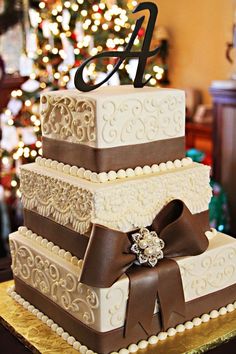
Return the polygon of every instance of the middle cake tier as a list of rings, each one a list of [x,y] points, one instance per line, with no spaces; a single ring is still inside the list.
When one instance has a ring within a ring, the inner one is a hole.
[[[210,168],[201,164],[193,163],[187,166],[148,175],[101,183],[94,183],[35,163],[22,166],[21,171],[21,189],[23,206],[26,212],[45,217],[52,221],[81,234],[89,233],[92,223],[97,223],[119,231],[128,232],[138,228],[151,225],[154,218],[167,203],[174,199],[179,199],[184,202],[192,214],[201,217],[207,213],[212,193],[209,181]]]

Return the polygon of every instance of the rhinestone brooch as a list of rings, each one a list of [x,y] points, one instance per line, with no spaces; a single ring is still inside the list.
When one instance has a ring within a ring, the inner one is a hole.
[[[136,264],[143,265],[148,265],[153,267],[157,264],[160,259],[163,259],[164,255],[162,250],[165,245],[164,240],[160,239],[155,231],[150,231],[146,228],[141,228],[138,232],[131,235],[133,240],[133,244],[131,247],[131,252],[136,254],[137,259]]]

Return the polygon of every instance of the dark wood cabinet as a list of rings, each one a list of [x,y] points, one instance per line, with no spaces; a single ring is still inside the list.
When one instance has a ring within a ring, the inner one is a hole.
[[[214,108],[213,131],[213,176],[216,181],[222,184],[228,195],[231,227],[231,233],[236,236],[236,89],[211,88],[210,91],[213,98]]]
[[[186,125],[186,147],[189,148],[195,148],[204,152],[210,155],[212,155],[213,144],[212,133],[212,124],[210,123],[203,123],[187,122]]]

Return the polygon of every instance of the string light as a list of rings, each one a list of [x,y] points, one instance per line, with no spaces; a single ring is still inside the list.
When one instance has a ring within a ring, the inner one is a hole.
[[[92,7],[93,11],[97,12],[99,10],[99,6],[97,5],[93,5]]]
[[[72,10],[76,12],[76,10],[77,12],[79,8],[78,4],[74,4],[76,3],[72,4]]]
[[[55,73],[54,74],[54,78],[58,80],[60,78],[60,74],[61,73],[57,72]]]
[[[41,124],[40,120],[38,119],[36,119],[34,123],[36,127],[40,126]]]
[[[30,101],[29,99],[25,101],[26,108],[27,107],[31,106],[31,99]]]
[[[161,80],[162,78],[162,74],[159,73],[155,75],[155,76],[157,80]]]
[[[46,56],[44,57],[42,58],[44,59],[42,59],[44,63],[48,63],[49,62],[49,58]]]
[[[150,84],[153,86],[157,85],[156,84],[156,80],[153,78],[150,79]]]
[[[70,1],[66,1],[65,0],[64,5],[66,8],[70,8],[71,4]]]
[[[87,10],[82,10],[81,13],[82,16],[85,17],[86,17],[88,13]]]
[[[40,85],[41,88],[44,89],[46,88],[46,83],[45,82],[41,82]]]
[[[11,96],[14,98],[18,97],[17,96],[17,92],[18,91],[14,90],[11,92]]]
[[[7,164],[8,166],[9,161],[10,160],[6,157],[3,157],[2,160],[2,164],[6,166]]]
[[[113,69],[113,65],[112,64],[108,64],[107,66],[107,70],[110,71],[114,70]]]
[[[93,32],[96,32],[98,29],[99,28],[95,25],[94,24],[91,28]]]
[[[8,122],[7,122],[9,126],[13,126],[14,122],[12,118],[8,119]]]
[[[56,19],[60,24],[63,20],[63,17],[60,15],[59,14],[56,18]]]
[[[13,188],[17,186],[17,181],[16,180],[12,180],[11,183],[11,185]]]
[[[58,12],[61,12],[62,10],[62,6],[60,5],[58,5],[56,9],[57,9]]]
[[[24,147],[24,142],[22,141],[21,140],[18,144],[19,147],[22,148]]]
[[[98,52],[97,48],[92,48],[91,52],[90,52],[92,56],[96,55]]]
[[[64,59],[66,58],[66,54],[64,50],[62,49],[60,51],[59,49],[59,54],[63,60]]]
[[[103,29],[106,30],[109,28],[108,24],[106,23],[105,22],[102,26]]]
[[[40,148],[42,146],[42,142],[40,141],[36,141],[36,143],[35,144],[37,148]]]
[[[69,76],[65,75],[63,78],[63,81],[67,83],[70,79]]]
[[[44,9],[46,5],[44,2],[40,2],[39,4],[39,8],[42,9]]]
[[[58,12],[56,9],[53,9],[52,11],[52,15],[55,16],[57,16]]]
[[[32,150],[30,153],[30,154],[32,157],[36,157],[37,155],[37,154],[36,150]]]
[[[36,121],[37,117],[34,115],[32,115],[31,118],[30,118],[33,123]]]

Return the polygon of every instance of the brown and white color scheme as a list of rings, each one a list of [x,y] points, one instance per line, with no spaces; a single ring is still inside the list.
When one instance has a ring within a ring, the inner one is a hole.
[[[82,353],[92,353],[107,354],[111,352],[126,354],[136,351],[185,329],[189,329],[215,316],[217,311],[222,314],[233,309],[236,298],[236,240],[214,230],[210,231],[208,216],[208,207],[211,197],[209,168],[185,158],[184,147],[185,113],[184,92],[177,90],[146,88],[134,89],[130,86],[102,88],[88,93],[73,91],[48,92],[41,96],[41,112],[43,132],[43,157],[31,164],[21,167],[21,189],[24,212],[24,226],[10,236],[10,243],[13,262],[12,266],[15,280],[15,291],[12,296],[49,325],[60,335]],[[143,296],[150,300],[144,303]]]

